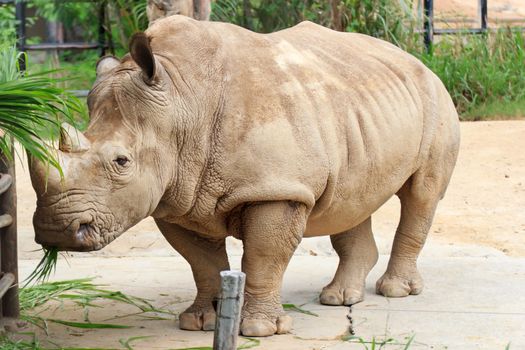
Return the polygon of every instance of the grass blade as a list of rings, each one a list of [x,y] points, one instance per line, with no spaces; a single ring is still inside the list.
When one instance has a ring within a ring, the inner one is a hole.
[[[303,309],[299,307],[294,304],[282,304],[283,309],[289,311],[293,311],[305,314],[312,316],[318,317],[319,315],[310,311]]]
[[[106,328],[111,329],[124,329],[133,328],[133,326],[122,325],[116,324],[96,323],[82,322],[78,322],[70,321],[55,319],[48,319],[48,321],[60,324],[71,327],[87,329],[102,329]]]

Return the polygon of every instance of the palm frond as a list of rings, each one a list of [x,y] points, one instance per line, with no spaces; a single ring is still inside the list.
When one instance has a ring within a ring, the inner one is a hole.
[[[62,121],[66,121],[74,126],[78,120],[85,117],[85,109],[80,101],[71,94],[58,87],[57,84],[65,80],[51,77],[57,71],[50,71],[29,75],[25,75],[20,71],[18,63],[21,55],[14,46],[0,47],[0,129],[2,133],[0,137],[0,149],[8,158],[13,159],[12,141],[17,141],[30,154],[38,159],[51,165],[61,170],[53,149],[47,145],[46,141],[57,135]]]

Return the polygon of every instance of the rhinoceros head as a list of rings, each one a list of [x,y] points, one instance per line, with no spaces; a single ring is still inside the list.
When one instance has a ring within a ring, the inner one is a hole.
[[[62,129],[59,147],[57,151],[63,174],[32,158],[30,168],[32,183],[37,195],[37,207],[33,220],[37,242],[46,247],[55,247],[62,250],[87,251],[100,249],[154,211],[172,178],[174,157],[166,157],[166,151],[172,141],[172,124],[165,120],[172,118],[174,109],[172,88],[163,66],[153,54],[146,35],[140,34],[133,38],[130,49],[131,55],[120,61],[112,57],[103,58],[97,65],[97,80],[88,97],[90,121],[87,131],[83,134],[66,125]]]

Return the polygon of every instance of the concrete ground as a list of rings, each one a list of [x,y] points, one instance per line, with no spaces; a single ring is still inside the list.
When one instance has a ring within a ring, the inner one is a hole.
[[[398,299],[388,299],[374,294],[374,283],[385,270],[399,211],[399,205],[396,199],[390,201],[373,216],[373,225],[381,257],[368,279],[366,301],[352,307],[353,329],[364,341],[394,339],[385,349],[402,349],[410,337],[415,337],[409,349],[504,349],[510,342],[510,349],[525,349],[525,197],[525,121],[462,123],[462,147],[458,164],[446,196],[440,205],[426,245],[419,260],[420,271],[427,285],[421,295]],[[191,272],[186,262],[169,248],[150,220],[145,220],[102,251],[91,254],[71,254],[67,260],[61,259],[54,280],[96,276],[95,283],[106,284],[105,288],[149,299],[156,306],[178,313],[189,305],[195,293]],[[304,240],[290,264],[283,284],[283,303],[291,303],[316,313],[318,317],[290,311],[295,320],[292,334],[263,338],[257,349],[364,349],[373,345],[346,341],[350,324],[347,318],[349,307],[325,307],[318,303],[318,292],[332,278],[337,262],[326,236]],[[39,339],[70,347],[124,348],[120,341],[139,336],[152,336],[135,340],[131,345],[136,349],[175,349],[212,345],[212,333],[180,331],[174,316],[167,320],[147,320],[139,315],[120,317],[138,311],[128,305],[100,300],[89,312],[91,322],[110,322],[134,326],[128,329],[82,330],[51,323],[48,336],[37,330]],[[32,251],[37,247],[32,241],[31,217],[35,201],[26,171],[19,167],[17,188],[19,193],[19,253],[22,279],[31,272],[42,253]],[[62,305],[56,304],[41,313],[46,317],[74,321],[83,321],[83,309],[66,302]],[[232,239],[227,242],[233,268],[239,268],[242,248],[239,242]]]

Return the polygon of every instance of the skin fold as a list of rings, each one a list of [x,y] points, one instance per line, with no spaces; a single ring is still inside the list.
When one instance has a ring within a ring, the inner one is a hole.
[[[231,235],[243,241],[242,269],[247,274],[241,332],[247,336],[265,336],[291,331],[292,321],[281,308],[280,293],[283,273],[302,237],[329,235],[340,262],[333,280],[321,291],[320,302],[329,305],[348,305],[363,301],[366,276],[377,261],[377,251],[371,228],[371,215],[394,194],[401,200],[401,216],[387,270],[377,283],[377,293],[394,298],[422,292],[423,284],[415,263],[428,233],[438,201],[443,197],[458,155],[460,122],[450,97],[440,80],[418,60],[389,43],[360,34],[336,32],[308,22],[271,34],[257,34],[230,24],[197,21],[180,15],[156,21],[146,32],[133,36],[129,54],[120,60],[108,56],[97,65],[97,79],[89,95],[90,124],[84,135],[68,128],[61,140],[59,155],[65,178],[34,159],[31,163],[31,177],[38,199],[34,222],[37,242],[46,246],[85,251],[100,249],[145,217],[153,216],[166,240],[190,263],[198,291],[194,304],[180,315],[180,328],[189,330],[214,329],[215,313],[212,303],[219,291],[219,271],[229,268],[224,239]]]

